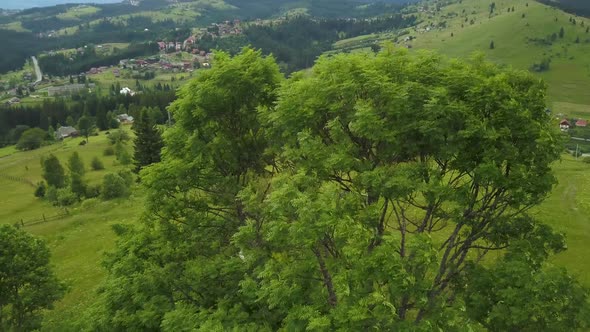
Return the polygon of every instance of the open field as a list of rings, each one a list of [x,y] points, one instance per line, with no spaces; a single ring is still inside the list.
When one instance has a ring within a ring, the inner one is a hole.
[[[529,0],[497,1],[494,14],[490,15],[490,2],[478,0],[466,0],[443,8],[439,13],[421,13],[422,23],[410,34],[417,38],[407,44],[419,49],[423,48],[435,50],[452,57],[466,57],[475,52],[483,52],[487,58],[497,63],[527,70],[534,64],[546,58],[551,60],[549,71],[538,74],[549,84],[548,97],[550,102],[570,102],[582,104],[590,104],[590,91],[586,87],[590,80],[590,40],[590,34],[585,31],[590,24],[590,20],[568,14],[553,8]],[[559,38],[560,28],[564,28],[564,37]],[[575,18],[576,24],[571,23],[569,18]],[[490,49],[490,45],[493,40],[495,49]],[[431,31],[425,31],[426,27],[431,27]],[[515,10],[508,12],[508,8]],[[554,33],[556,38],[552,40]]]
[[[88,5],[82,5],[70,8],[65,12],[56,15],[57,18],[64,20],[79,20],[86,16],[94,15],[102,10],[100,8]]]
[[[80,315],[81,311],[89,304],[98,285],[104,276],[105,272],[100,265],[104,252],[112,249],[114,245],[115,235],[111,229],[112,224],[124,224],[134,222],[142,210],[142,195],[140,189],[135,189],[133,195],[127,200],[103,201],[99,199],[92,199],[68,208],[67,212],[33,196],[34,186],[15,179],[22,179],[35,183],[41,180],[40,157],[49,153],[56,154],[64,167],[67,159],[72,152],[77,151],[87,166],[86,178],[90,184],[99,184],[105,174],[118,170],[123,166],[115,166],[115,156],[103,157],[102,152],[108,145],[106,136],[103,132],[98,136],[89,137],[89,144],[80,147],[81,138],[71,139],[33,151],[18,152],[12,147],[0,148],[0,187],[0,223],[18,223],[23,219],[26,230],[46,240],[52,252],[52,262],[59,277],[69,284],[70,290],[63,300],[57,303],[55,309],[47,313],[43,330],[54,331],[62,331],[66,328],[62,325],[66,320],[71,321]],[[90,171],[89,162],[95,156],[99,156],[105,166],[105,171]],[[50,221],[42,222],[44,216]]]
[[[590,265],[586,262],[590,256],[590,247],[587,243],[590,239],[590,197],[590,165],[565,154],[562,161],[557,163],[554,167],[559,182],[545,202],[532,212],[538,219],[553,227],[553,229],[565,233],[568,250],[552,258],[551,262],[556,265],[565,267],[579,279],[585,286],[590,287]]]

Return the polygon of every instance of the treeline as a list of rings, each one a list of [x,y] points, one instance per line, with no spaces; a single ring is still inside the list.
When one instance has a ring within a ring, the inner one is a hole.
[[[153,118],[159,123],[165,122],[167,118],[166,108],[175,98],[175,92],[171,89],[157,89],[132,96],[115,93],[109,96],[99,96],[95,94],[85,94],[75,95],[68,99],[46,100],[40,104],[24,106],[0,106],[0,146],[16,144],[22,133],[29,128],[40,128],[47,131],[50,126],[56,129],[60,125],[75,125],[83,114],[95,118],[99,130],[104,120],[108,112],[127,113],[135,117],[139,115],[141,108],[150,107],[160,111],[160,116],[154,114]]]
[[[403,16],[399,14],[389,16],[368,20],[340,19],[315,19],[302,16],[291,19],[282,24],[278,24],[263,26],[250,26],[244,32],[250,44],[268,54],[272,53],[280,63],[283,70],[288,73],[310,67],[314,62],[317,56],[331,49],[333,43],[342,38],[349,38],[372,33],[398,29],[415,24],[416,16]]]
[[[147,43],[143,44],[131,44],[127,49],[123,49],[106,56],[99,55],[94,48],[86,48],[82,54],[77,54],[72,56],[61,53],[40,57],[39,64],[43,72],[50,75],[60,76],[75,75],[88,70],[93,67],[106,66],[117,64],[121,60],[146,55],[151,55],[158,52],[158,46],[154,43]]]
[[[536,0],[539,2],[544,4],[562,9],[564,11],[578,15],[583,16],[590,17],[590,3],[586,1],[576,0],[557,0],[559,1],[551,0]]]

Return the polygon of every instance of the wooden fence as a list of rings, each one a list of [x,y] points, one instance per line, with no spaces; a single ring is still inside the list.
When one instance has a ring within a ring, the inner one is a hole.
[[[36,186],[31,180],[21,177],[12,176],[10,175],[0,174],[0,178],[6,179],[10,181],[19,182],[32,186],[34,189]]]
[[[43,213],[41,218],[32,220],[28,220],[20,219],[20,221],[17,221],[14,225],[18,227],[26,227],[51,221],[62,219],[67,216],[69,216],[69,212],[66,208],[62,213],[55,215],[51,216],[47,216]]]

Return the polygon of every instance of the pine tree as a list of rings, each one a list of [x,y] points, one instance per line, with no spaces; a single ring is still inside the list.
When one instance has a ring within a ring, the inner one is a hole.
[[[564,37],[565,32],[563,27],[562,26],[559,32],[559,37],[562,38]]]
[[[78,129],[80,132],[80,134],[86,138],[86,141],[88,141],[88,138],[93,128],[93,124],[90,117],[89,116],[85,114],[79,119],[78,124]]]
[[[85,169],[84,164],[78,153],[74,151],[68,160],[67,166],[69,171],[70,187],[71,191],[80,199],[81,197],[85,195],[86,189],[86,183],[84,179]]]
[[[78,174],[83,176],[85,173],[85,169],[84,164],[78,152],[73,152],[69,159],[68,160],[67,166],[70,173],[71,174]]]
[[[489,48],[493,50],[494,48],[495,50],[495,45],[493,39],[490,43],[490,44]]]
[[[138,172],[143,167],[160,161],[160,154],[163,144],[160,132],[158,130],[153,119],[149,117],[149,113],[147,108],[143,108],[133,127],[136,137],[134,140],[134,163],[136,167],[134,171]]]
[[[100,131],[101,130],[105,130],[109,129],[109,120],[107,117],[105,107],[102,103],[99,103],[97,108],[96,119],[96,124]]]

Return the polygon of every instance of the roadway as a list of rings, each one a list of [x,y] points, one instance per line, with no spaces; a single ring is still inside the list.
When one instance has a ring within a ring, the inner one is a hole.
[[[36,80],[34,83],[34,85],[36,85],[42,81],[42,73],[40,68],[38,64],[38,61],[35,56],[32,56],[31,58],[33,62],[34,68],[35,68]]]

